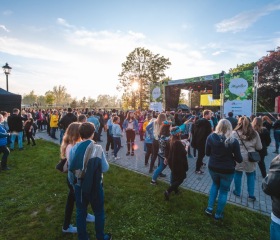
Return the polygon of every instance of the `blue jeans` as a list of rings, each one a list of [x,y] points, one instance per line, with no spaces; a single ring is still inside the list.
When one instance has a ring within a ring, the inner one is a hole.
[[[121,147],[121,138],[119,137],[113,137],[114,145],[114,156],[117,157],[117,154],[119,150]]]
[[[279,240],[280,238],[280,225],[271,220],[270,229],[270,240]]]
[[[246,172],[247,180],[247,189],[249,196],[249,197],[253,197],[254,195],[255,184],[255,180],[256,172],[254,171],[252,172]],[[235,190],[236,194],[240,195],[241,193],[241,185],[243,172],[241,171],[235,171],[234,178]]]
[[[87,207],[89,203],[90,204],[94,213],[95,217],[95,226],[96,238],[99,240],[103,240],[104,238],[104,226],[105,222],[104,203],[104,197],[103,188],[101,184],[100,184],[98,196],[100,197],[95,197],[93,193],[85,193],[81,191],[81,187],[79,185],[75,185],[75,189],[76,209],[76,218],[78,234],[78,239],[81,240],[88,240],[89,237],[86,228]]]
[[[274,133],[275,142],[276,150],[277,152],[279,150],[280,140],[280,130],[275,130]]]
[[[51,130],[50,134],[52,138],[56,138],[55,133],[57,129],[57,127],[52,127]]]
[[[234,176],[234,173],[230,174],[224,174],[215,172],[209,169],[209,172],[213,182],[210,190],[208,203],[208,207],[209,209],[213,209],[217,197],[218,195],[218,198],[216,214],[220,216],[223,213],[227,200],[228,193],[230,189],[230,186]]]
[[[60,145],[62,142],[65,131],[64,129],[60,129]]]
[[[19,132],[11,133],[11,141],[10,148],[13,149],[14,149],[14,145],[16,137],[17,135],[18,139],[18,145],[19,149],[23,148],[23,141],[22,143],[23,139],[23,131]]]
[[[160,173],[162,173],[162,172],[166,167],[166,165],[164,163],[164,159],[161,157],[159,157],[159,165],[155,171],[152,177],[152,180],[155,181],[156,181]]]

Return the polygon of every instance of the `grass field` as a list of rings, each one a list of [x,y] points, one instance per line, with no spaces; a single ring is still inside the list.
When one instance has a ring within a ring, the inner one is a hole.
[[[262,240],[269,239],[269,217],[229,204],[225,208],[225,219],[218,222],[204,214],[204,210],[207,204],[207,196],[185,190],[182,190],[180,195],[172,195],[170,201],[164,201],[163,192],[168,184],[162,183],[155,187],[149,184],[151,178],[111,165],[109,172],[104,175],[106,222],[105,231],[112,233],[114,240],[163,240],[208,239],[237,239],[241,240],[248,239],[258,239]],[[55,166],[59,159],[59,146],[42,140],[37,140],[37,147],[26,146],[24,151],[15,150],[10,155],[8,164],[13,170],[0,172],[0,239],[10,240],[17,239],[51,240],[68,239],[77,239],[77,235],[63,234],[61,230],[64,216],[64,210],[68,188],[66,184],[66,175],[56,171]],[[94,223],[88,223],[87,227],[92,239],[95,239]],[[72,221],[75,225],[75,209]]]

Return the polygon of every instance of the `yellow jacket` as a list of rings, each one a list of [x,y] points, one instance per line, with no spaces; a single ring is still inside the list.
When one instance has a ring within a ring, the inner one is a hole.
[[[50,127],[53,128],[57,128],[58,127],[59,115],[52,114],[50,120]]]

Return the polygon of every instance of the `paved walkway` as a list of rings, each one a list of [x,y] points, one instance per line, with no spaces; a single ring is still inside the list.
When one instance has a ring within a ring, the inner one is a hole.
[[[256,175],[255,194],[257,201],[253,202],[248,201],[246,177],[243,173],[241,197],[237,197],[232,193],[234,185],[232,182],[231,189],[228,196],[228,202],[239,206],[247,208],[251,210],[259,212],[266,215],[269,215],[271,211],[271,199],[269,196],[265,195],[261,188],[262,177],[260,173],[258,166],[257,168]],[[125,138],[122,138],[122,145],[125,146],[121,148],[118,154],[121,159],[115,161],[113,157],[109,155],[108,160],[111,163],[136,172],[149,176],[152,175],[148,173],[149,167],[144,165],[144,159],[143,142],[140,142],[138,134],[136,137],[136,147],[135,156],[126,156],[126,149]],[[195,168],[196,158],[188,158],[189,170],[186,178],[182,185],[183,188],[208,195],[209,191],[211,187],[212,181],[207,168],[205,168],[205,175],[199,175],[195,174]],[[266,156],[265,161],[268,170],[271,160],[277,155],[272,153],[275,149],[274,140],[272,137],[272,143],[268,149],[268,156]],[[36,134],[36,138],[40,138],[57,143],[58,144],[58,140],[54,140],[47,135],[46,132],[39,132]],[[170,171],[168,167],[164,171],[168,177],[158,179],[169,183],[170,175]],[[103,136],[101,138],[104,142],[99,142],[105,150],[106,140],[106,133],[103,132]],[[208,160],[205,156],[204,162],[208,163],[207,162]],[[59,136],[58,132],[56,135]]]

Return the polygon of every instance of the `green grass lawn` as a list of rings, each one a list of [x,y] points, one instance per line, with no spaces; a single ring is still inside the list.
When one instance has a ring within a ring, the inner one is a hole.
[[[182,190],[180,195],[172,195],[170,201],[164,201],[163,192],[168,184],[162,183],[155,187],[150,185],[150,178],[112,165],[104,177],[106,222],[105,231],[112,233],[115,240],[157,240],[210,239],[259,239],[264,240],[269,238],[269,217],[229,204],[225,208],[225,220],[217,222],[203,213],[207,203],[207,196],[190,191]],[[24,151],[15,150],[10,155],[8,163],[12,170],[0,173],[0,239],[10,240],[17,239],[51,240],[64,239],[77,239],[77,235],[63,234],[61,230],[64,216],[64,210],[68,189],[66,182],[66,175],[55,170],[55,166],[59,159],[59,146],[42,140],[37,140],[37,147],[26,146]],[[87,227],[92,240],[94,238],[94,224],[88,223]],[[72,221],[75,225],[75,209]]]

